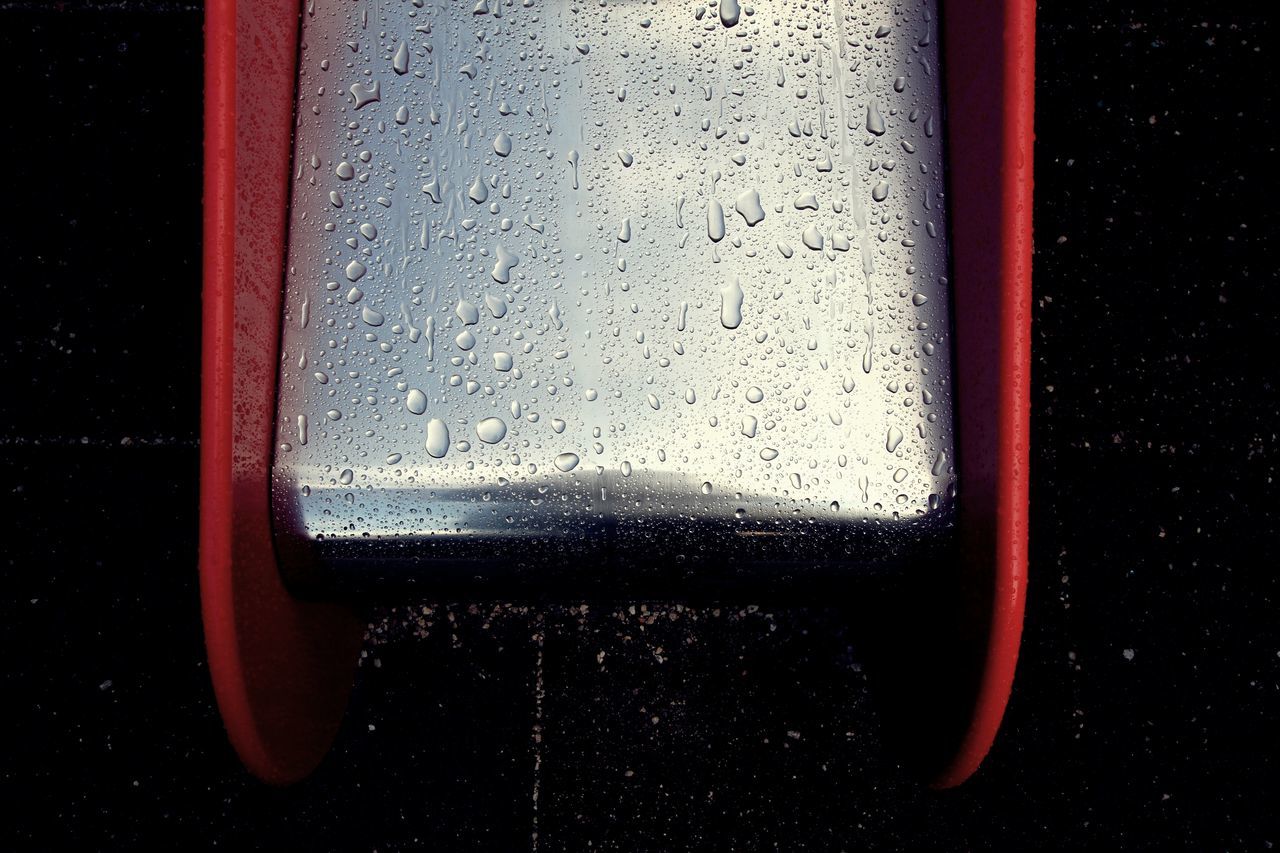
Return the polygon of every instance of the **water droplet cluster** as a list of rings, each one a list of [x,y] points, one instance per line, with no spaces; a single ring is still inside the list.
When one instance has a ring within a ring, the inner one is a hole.
[[[303,21],[274,495],[313,537],[413,537],[571,525],[600,517],[712,519],[746,530],[824,519],[872,526],[925,515],[954,494],[944,188],[933,2],[720,1],[705,4],[481,0],[473,6],[393,0],[380,4],[315,2]]]

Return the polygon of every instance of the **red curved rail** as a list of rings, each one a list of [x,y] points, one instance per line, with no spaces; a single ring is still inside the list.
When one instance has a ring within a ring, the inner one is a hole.
[[[200,514],[200,570],[203,617],[210,670],[221,714],[238,755],[255,776],[280,785],[303,777],[323,758],[342,719],[363,629],[352,612],[341,606],[298,602],[285,591],[278,572],[271,539],[268,478],[270,470],[284,256],[298,13],[294,0],[212,0],[206,10],[204,198],[204,293]]]
[[[937,788],[957,785],[974,773],[992,745],[1010,695],[1022,630],[1027,574],[1029,440],[1035,10],[1034,0],[968,0],[943,4],[944,61],[947,73],[948,126],[959,426],[960,518],[967,588],[979,594],[968,614],[970,632],[987,637],[968,723],[953,756],[932,782]]]

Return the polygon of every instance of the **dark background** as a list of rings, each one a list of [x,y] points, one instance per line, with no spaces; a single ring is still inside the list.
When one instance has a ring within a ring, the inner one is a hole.
[[[370,650],[337,748],[313,778],[287,791],[265,788],[241,771],[220,728],[202,652],[195,568],[199,324],[201,11],[198,3],[0,3],[0,51],[6,70],[3,298],[9,318],[0,360],[14,384],[0,405],[3,541],[0,634],[7,741],[0,750],[0,848],[504,849],[590,849],[1125,848],[1272,849],[1280,800],[1280,634],[1275,547],[1277,262],[1275,24],[1216,2],[1179,3],[1159,12],[1112,3],[1049,3],[1039,11],[1031,577],[1023,651],[1005,725],[981,772],[957,792],[921,790],[881,744],[875,701],[861,701],[865,680],[832,615],[813,611],[602,611],[440,608],[414,621],[395,617]]]

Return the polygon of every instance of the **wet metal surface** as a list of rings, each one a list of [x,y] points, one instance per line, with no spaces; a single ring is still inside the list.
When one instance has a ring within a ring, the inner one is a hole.
[[[624,590],[638,576],[670,565],[646,590],[679,595],[693,583],[730,586],[759,575],[851,574],[918,563],[949,534],[956,488],[951,409],[948,255],[940,77],[934,4],[831,6],[769,0],[737,10],[660,3],[595,6],[532,0],[522,3],[358,6],[320,3],[304,14],[273,495],[278,530],[293,577],[332,586],[362,574],[417,582],[428,592],[487,596],[556,590],[566,597]]]

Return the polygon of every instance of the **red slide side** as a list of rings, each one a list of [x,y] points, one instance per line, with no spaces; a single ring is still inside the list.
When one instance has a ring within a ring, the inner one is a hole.
[[[210,0],[206,14],[203,384],[201,459],[200,573],[207,652],[219,707],[233,745],[246,766],[261,779],[282,785],[305,776],[323,758],[342,719],[362,636],[362,626],[350,609],[339,605],[302,603],[287,594],[277,570],[270,524],[269,487],[284,262],[287,199],[299,9],[295,0]]]

